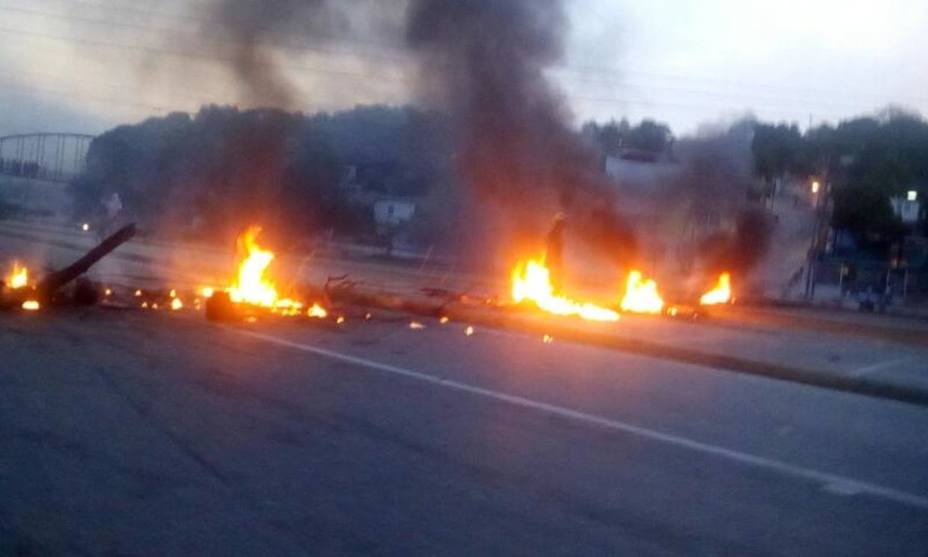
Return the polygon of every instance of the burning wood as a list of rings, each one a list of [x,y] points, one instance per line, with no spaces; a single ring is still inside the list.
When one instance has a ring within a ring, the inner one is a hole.
[[[721,274],[715,287],[711,290],[705,293],[700,299],[700,305],[711,305],[726,304],[732,302],[732,292],[730,278],[730,273],[725,272]]]
[[[302,308],[302,304],[288,298],[280,298],[272,281],[264,275],[275,257],[273,252],[263,249],[258,245],[256,240],[261,231],[261,227],[251,227],[238,238],[238,249],[242,259],[238,269],[237,279],[228,290],[232,302],[246,304],[285,311]]]
[[[651,279],[645,279],[640,271],[632,270],[629,274],[626,283],[626,290],[620,305],[621,309],[627,312],[651,314],[660,314],[664,306],[664,302],[658,291],[656,282]]]
[[[315,318],[326,318],[329,312],[318,303],[313,303],[307,310],[303,302],[290,298],[280,297],[274,283],[266,274],[275,257],[272,251],[262,248],[257,242],[257,237],[261,231],[260,227],[252,226],[238,237],[239,262],[235,279],[227,289],[217,292],[213,287],[204,287],[199,291],[206,299],[207,318],[211,320],[224,320],[238,317],[242,313],[239,309],[243,307],[258,308],[286,316],[297,316],[304,315]]]
[[[51,303],[60,289],[78,278],[104,257],[134,236],[135,232],[135,224],[130,224],[106,239],[68,267],[48,274],[35,285],[30,285],[28,269],[14,262],[13,271],[3,280],[3,288],[0,292],[0,308],[13,308],[18,307],[28,311],[37,311],[44,305]],[[74,302],[81,303],[84,298],[80,294],[82,290],[86,290],[86,285],[80,284],[81,288],[75,290]]]
[[[613,322],[619,320],[619,314],[612,310],[589,303],[580,303],[562,295],[556,294],[551,279],[550,271],[545,265],[544,257],[518,263],[512,273],[512,297],[515,302],[531,301],[542,310],[556,315],[567,316],[575,315],[585,320]]]
[[[10,273],[5,279],[5,284],[7,288],[15,290],[28,286],[28,270],[25,266],[21,266],[18,261],[14,261],[12,269]]]

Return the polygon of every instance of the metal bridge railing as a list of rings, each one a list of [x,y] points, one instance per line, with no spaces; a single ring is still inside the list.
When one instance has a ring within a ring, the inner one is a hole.
[[[85,134],[69,133],[33,133],[12,135],[0,137],[0,174],[53,181],[66,182],[83,172],[87,152],[94,136]]]

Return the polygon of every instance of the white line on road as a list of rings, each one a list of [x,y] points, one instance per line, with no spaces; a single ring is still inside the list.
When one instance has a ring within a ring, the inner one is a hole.
[[[786,476],[820,483],[832,493],[861,493],[921,509],[928,509],[928,497],[921,496],[890,488],[837,475],[806,468],[706,443],[555,405],[459,382],[396,366],[292,341],[257,332],[236,330],[240,334],[282,346],[318,355],[323,357],[405,377],[453,390],[487,398],[608,429],[619,431],[674,446],[688,449],[779,473]]]
[[[854,370],[850,373],[854,377],[861,377],[880,370],[897,366],[904,363],[908,363],[916,358],[909,356],[911,357],[904,357],[880,362],[870,365],[861,367]]]

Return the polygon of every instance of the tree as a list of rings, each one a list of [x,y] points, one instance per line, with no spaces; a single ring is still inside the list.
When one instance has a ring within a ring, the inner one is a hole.
[[[751,146],[754,163],[754,170],[756,175],[769,183],[788,174],[797,175],[805,175],[808,171],[803,154],[803,140],[798,128],[795,124],[788,126],[784,124],[775,125],[765,124],[757,124],[754,129],[754,134]]]
[[[627,146],[633,148],[656,154],[665,153],[670,147],[672,136],[669,126],[647,119],[642,121],[639,125],[630,129],[627,136]]]

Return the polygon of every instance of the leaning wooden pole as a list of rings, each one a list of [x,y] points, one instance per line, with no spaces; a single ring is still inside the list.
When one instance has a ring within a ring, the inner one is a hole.
[[[36,286],[36,295],[39,300],[50,300],[56,291],[85,273],[97,262],[133,237],[136,232],[136,224],[129,224],[108,237],[82,257],[67,267],[50,273],[43,278]]]

